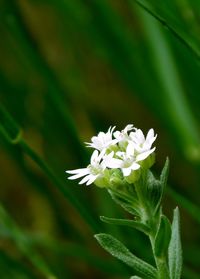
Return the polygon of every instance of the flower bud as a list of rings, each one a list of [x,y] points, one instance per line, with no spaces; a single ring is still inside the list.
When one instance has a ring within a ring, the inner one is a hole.
[[[137,169],[139,170],[133,170],[130,175],[125,177],[125,179],[129,184],[133,184],[134,183],[138,180],[139,180],[141,173],[141,169]]]

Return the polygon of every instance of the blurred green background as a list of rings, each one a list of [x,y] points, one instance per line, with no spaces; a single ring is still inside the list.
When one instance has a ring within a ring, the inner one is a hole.
[[[152,263],[150,246],[146,238],[135,230],[102,224],[99,220],[99,215],[114,217],[124,216],[124,212],[113,203],[106,191],[93,186],[79,186],[77,181],[68,181],[64,170],[87,166],[91,150],[84,148],[84,143],[99,131],[107,131],[110,125],[116,125],[118,129],[123,129],[127,124],[131,123],[147,132],[152,126],[158,135],[156,156],[157,160],[153,170],[158,175],[168,155],[170,159],[170,172],[169,183],[164,202],[164,210],[171,220],[173,208],[178,205],[181,211],[181,220],[184,263],[183,278],[190,279],[199,278],[200,254],[200,126],[199,121],[200,89],[200,2],[196,0],[126,0],[0,0],[0,7],[0,159],[0,175],[1,179],[0,196],[0,278],[4,279],[47,278],[128,278],[135,273],[103,251],[95,241],[93,234],[99,232],[111,233],[128,246],[140,257]]]

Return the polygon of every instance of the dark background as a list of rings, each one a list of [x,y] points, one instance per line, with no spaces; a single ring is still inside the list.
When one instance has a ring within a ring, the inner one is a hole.
[[[168,155],[170,162],[170,172],[169,183],[164,201],[164,211],[171,221],[173,208],[178,204],[181,212],[181,225],[184,256],[184,269],[183,278],[193,279],[198,278],[200,262],[200,237],[199,233],[200,215],[200,135],[199,131],[200,75],[199,61],[200,55],[200,3],[195,0],[139,1],[107,0],[0,0],[0,7],[0,163],[0,278],[129,278],[135,272],[107,254],[95,241],[93,234],[99,232],[111,233],[123,242],[138,256],[152,263],[150,246],[146,238],[134,230],[104,224],[99,221],[100,214],[110,217],[124,217],[124,212],[113,203],[106,191],[93,186],[79,186],[77,181],[68,181],[64,170],[85,167],[89,162],[90,150],[84,147],[84,143],[100,131],[106,132],[110,125],[116,125],[119,130],[132,123],[146,133],[152,127],[158,135],[156,142],[156,163],[153,167],[154,174],[159,174]]]

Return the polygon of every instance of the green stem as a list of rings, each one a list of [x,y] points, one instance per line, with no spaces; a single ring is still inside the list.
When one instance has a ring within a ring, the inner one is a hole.
[[[170,279],[168,266],[166,257],[157,257],[154,252],[154,248],[155,236],[154,236],[150,234],[149,233],[149,237],[151,244],[153,253],[155,262],[157,267],[158,275],[158,279]]]
[[[157,269],[158,275],[157,279],[170,279],[168,266],[166,257],[158,257],[155,255],[154,248],[155,239],[156,233],[158,229],[159,223],[159,216],[154,216],[151,209],[150,205],[149,205],[144,193],[145,193],[142,181],[140,179],[139,182],[135,183],[135,188],[138,198],[140,204],[141,214],[141,221],[146,224],[150,227],[149,238],[151,243],[153,254]]]

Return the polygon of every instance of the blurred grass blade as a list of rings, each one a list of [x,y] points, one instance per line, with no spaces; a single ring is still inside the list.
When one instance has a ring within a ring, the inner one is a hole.
[[[0,250],[0,278],[5,279],[37,279],[35,275],[22,263],[18,259],[14,258],[11,257],[11,256]]]
[[[74,150],[83,161],[85,160],[86,152],[80,140],[79,135],[69,109],[66,101],[64,96],[66,96],[67,90],[62,87],[54,71],[50,67],[46,61],[44,56],[41,52],[38,42],[31,37],[31,33],[27,29],[25,24],[23,24],[23,20],[18,5],[15,1],[10,1],[8,8],[9,10],[9,16],[8,18],[3,15],[4,22],[6,25],[7,29],[16,40],[20,42],[20,49],[22,50],[22,54],[29,58],[26,62],[31,67],[35,66],[37,70],[45,80],[47,88],[47,92],[52,101],[52,103],[62,118],[65,122],[67,129],[68,136],[70,136],[73,140]]]
[[[194,219],[195,220],[200,224],[200,207],[195,204],[189,200],[189,199],[175,191],[172,187],[167,187],[166,192],[181,206],[191,215]]]
[[[200,161],[200,138],[198,126],[193,116],[193,114],[185,95],[181,81],[173,55],[173,54],[163,31],[156,20],[150,15],[142,10],[138,10],[141,22],[144,28],[151,53],[152,62],[156,71],[162,89],[162,93],[157,101],[160,101],[160,105],[165,112],[165,122],[171,123],[175,136],[181,144],[183,154],[189,159],[193,161]]]
[[[182,22],[178,19],[181,17],[175,16],[175,11],[171,9],[170,10],[170,5],[168,1],[146,0],[136,0],[134,1],[148,13],[161,23],[163,26],[168,28],[175,37],[179,39],[195,56],[199,61],[200,59],[200,46],[198,41],[195,37],[191,35],[191,31],[190,33],[185,31],[185,27]]]
[[[14,120],[4,108],[1,104],[0,106],[0,132],[11,144],[13,143],[17,144],[21,147],[25,154],[27,154],[43,171],[49,178],[52,182],[64,195],[77,210],[78,212],[89,225],[95,231],[99,229],[98,222],[95,221],[89,212],[79,201],[72,193],[72,191],[68,188],[67,187],[67,182],[66,184],[59,179],[54,173],[52,169],[49,167],[45,161],[41,159],[39,155],[26,143],[22,137],[19,137],[19,134],[20,130]]]

